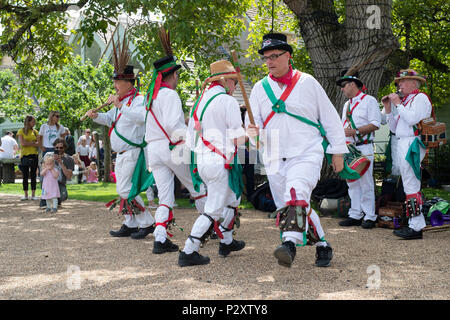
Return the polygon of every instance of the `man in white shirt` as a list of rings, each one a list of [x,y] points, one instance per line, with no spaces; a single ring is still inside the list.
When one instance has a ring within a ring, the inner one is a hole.
[[[370,164],[366,172],[364,172],[360,178],[354,181],[346,180],[349,188],[348,191],[351,201],[351,206],[347,218],[339,223],[340,226],[357,226],[361,225],[363,229],[370,229],[374,227],[377,218],[375,212],[375,195],[373,175],[373,168],[374,154],[373,143],[375,131],[379,129],[381,120],[381,115],[377,100],[373,97],[362,92],[363,82],[358,78],[358,74],[350,76],[345,76],[346,71],[344,71],[341,78],[337,82],[345,96],[350,99],[344,105],[342,112],[342,122],[344,127],[347,143],[353,144],[362,154],[370,160]]]
[[[85,129],[85,134],[80,136],[77,143],[77,146],[81,144],[82,139],[85,138],[86,140],[86,144],[89,146],[91,142],[92,138],[90,129]]]
[[[15,158],[15,156],[18,150],[18,145],[16,141],[13,137],[14,137],[14,134],[10,131],[8,131],[5,135],[5,136],[1,138],[1,144],[3,151],[0,150],[0,158],[5,159],[11,159]]]
[[[292,48],[288,43],[285,35],[276,33],[264,35],[262,46],[259,51],[269,70],[269,75],[254,85],[250,97],[250,103],[255,121],[254,125],[249,123],[248,115],[246,118],[247,132],[252,142],[258,137],[271,191],[278,210],[277,224],[281,231],[282,244],[275,249],[274,254],[280,265],[290,268],[296,255],[296,245],[306,245],[308,236],[311,243],[316,242],[316,266],[321,267],[329,266],[332,258],[332,248],[326,240],[318,215],[310,206],[310,195],[319,180],[324,155],[323,138],[322,134],[326,134],[329,144],[326,148],[335,171],[340,172],[344,169],[343,154],[348,152],[343,128],[338,114],[321,85],[311,75],[294,70],[290,62]]]
[[[202,93],[201,97],[194,105],[189,122],[187,140],[194,152],[198,166],[197,170],[202,181],[206,184],[208,195],[205,205],[203,214],[198,217],[193,226],[189,238],[185,241],[185,246],[179,255],[178,263],[181,267],[206,264],[210,262],[209,257],[203,256],[198,253],[202,241],[214,230],[220,239],[219,250],[219,255],[225,257],[234,251],[242,250],[245,246],[245,242],[233,239],[233,229],[238,218],[237,207],[240,203],[242,190],[242,170],[239,164],[235,164],[237,146],[245,142],[245,131],[243,127],[239,105],[236,99],[232,97],[237,81],[237,75],[236,71],[229,61],[221,60],[210,64],[211,76],[206,79],[204,86],[209,85],[207,91]]]
[[[134,78],[133,66],[127,65],[122,74],[115,71],[114,78],[114,86],[117,94],[109,97],[107,101],[115,106],[106,113],[99,113],[92,109],[85,113],[97,123],[111,127],[109,132],[112,150],[117,152],[116,165],[115,163],[116,186],[117,192],[120,198],[120,207],[125,219],[119,231],[110,231],[111,236],[118,237],[126,237],[130,236],[134,239],[143,239],[149,234],[153,232],[155,228],[154,224],[155,220],[147,209],[141,197],[137,195],[132,203],[128,203],[128,197],[132,187],[132,177],[144,143],[145,127],[145,119],[142,114],[145,114],[144,99],[134,86],[135,76]],[[133,205],[136,210],[129,208]],[[137,210],[139,213],[135,214]]]
[[[402,96],[402,98],[396,93],[392,93],[382,98],[391,131],[395,133],[398,140],[398,155],[400,162],[400,168],[403,186],[406,196],[406,200],[404,206],[404,213],[409,218],[408,222],[408,226],[401,229],[394,230],[395,235],[404,239],[422,239],[422,230],[426,225],[421,209],[423,201],[421,193],[421,179],[420,164],[424,157],[426,152],[426,148],[420,140],[420,134],[417,128],[417,124],[422,120],[431,116],[432,112],[432,106],[430,98],[424,93],[418,91],[422,84],[426,83],[425,78],[412,69],[400,70],[394,81],[398,84],[399,91]],[[411,156],[416,155],[415,159]]]
[[[183,157],[190,157],[190,150],[185,146],[184,141],[186,133],[186,126],[180,98],[175,90],[178,82],[177,70],[182,66],[175,63],[175,57],[169,55],[154,62],[154,67],[160,77],[155,74],[153,92],[149,92],[145,101],[147,110],[146,119],[146,131],[145,138],[147,143],[148,161],[154,177],[158,192],[159,204],[155,213],[156,227],[153,234],[155,238],[153,252],[155,254],[178,251],[179,247],[168,238],[167,230],[174,221],[173,208],[175,203],[174,186],[175,175],[189,191],[194,198],[196,207],[200,214],[204,212],[204,207],[206,199],[206,190],[204,184],[197,192],[194,188],[189,168],[189,161],[183,161]]]

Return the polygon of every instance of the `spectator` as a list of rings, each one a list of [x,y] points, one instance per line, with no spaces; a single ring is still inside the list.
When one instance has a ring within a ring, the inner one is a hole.
[[[54,149],[53,143],[56,139],[61,138],[65,135],[65,128],[59,124],[60,117],[60,113],[57,111],[50,111],[47,123],[42,125],[39,132],[40,140],[40,146],[43,152],[43,157],[46,152],[52,151],[53,153]]]
[[[89,152],[89,145],[87,145],[87,141],[85,137],[81,138],[81,143],[77,146],[76,151],[76,152],[79,156],[80,160],[84,162],[86,168],[90,165]]]
[[[11,159],[15,158],[15,156],[18,150],[18,145],[16,141],[13,137],[14,137],[14,134],[10,131],[8,131],[5,135],[5,136],[1,138],[3,151],[1,152],[0,153],[0,158],[5,159]]]
[[[53,142],[55,164],[55,168],[59,171],[58,182],[60,193],[60,197],[58,200],[58,204],[68,199],[68,195],[66,185],[67,180],[71,180],[73,175],[74,166],[74,162],[73,157],[65,153],[65,149],[68,148],[64,138],[58,138]],[[40,208],[45,207],[47,202],[41,197]]]
[[[70,155],[72,155],[76,153],[74,138],[71,134],[70,130],[67,128],[65,128],[65,134],[66,132],[65,139],[65,140],[67,144],[67,148],[66,153]]]
[[[95,162],[91,162],[88,168],[87,169],[87,183],[98,183],[98,177],[97,166]]]
[[[55,140],[53,144],[55,151],[55,166],[59,171],[59,176],[58,180],[61,197],[59,202],[65,201],[68,197],[66,186],[66,182],[72,178],[74,167],[74,162],[73,158],[69,155],[64,152],[67,147],[65,140],[60,138]]]
[[[74,168],[73,175],[76,176],[78,185],[79,184],[82,184],[81,183],[86,181],[85,167],[84,162],[81,161],[78,155],[79,154],[73,154],[74,164]]]
[[[58,198],[60,197],[60,191],[58,185],[58,179],[59,173],[55,166],[55,158],[53,152],[47,152],[44,158],[43,163],[43,167],[41,171],[42,181],[42,199],[45,199],[46,203],[46,212],[57,213]]]
[[[86,140],[86,144],[89,146],[91,142],[91,140],[92,138],[90,129],[85,129],[85,134],[79,137],[77,144],[77,146],[81,144],[82,137],[83,138],[87,139]]]
[[[31,191],[31,200],[40,200],[35,196],[36,186],[36,176],[38,165],[39,132],[34,129],[36,121],[34,117],[30,115],[25,117],[24,123],[24,127],[18,131],[17,136],[19,140],[21,161],[19,168],[22,172],[23,176],[23,187],[24,195],[20,200],[28,200],[28,180],[30,177]]]

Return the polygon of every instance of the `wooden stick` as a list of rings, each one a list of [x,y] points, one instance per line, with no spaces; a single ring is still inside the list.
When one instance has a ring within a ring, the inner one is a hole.
[[[96,112],[111,104],[112,103],[104,103],[104,104],[100,106],[93,110],[95,112]],[[86,114],[81,118],[79,119],[82,121],[83,121],[87,118],[87,114]]]
[[[425,231],[442,230],[450,228],[450,224],[445,224],[447,225],[437,226],[427,226],[422,230]]]
[[[238,65],[238,59],[235,50],[232,50],[231,52],[237,73],[238,81],[239,82],[243,97],[245,106],[247,110],[249,118],[250,123],[254,125],[255,123],[253,115],[248,98],[243,81],[239,66]]]

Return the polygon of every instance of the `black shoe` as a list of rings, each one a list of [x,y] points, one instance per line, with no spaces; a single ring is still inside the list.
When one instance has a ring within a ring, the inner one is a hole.
[[[370,229],[375,227],[376,226],[375,221],[369,220],[364,220],[361,225],[362,228],[366,229]]]
[[[210,258],[209,257],[200,255],[198,252],[194,251],[194,252],[190,254],[186,254],[185,252],[181,251],[180,251],[179,255],[178,264],[180,267],[191,266],[200,265],[204,265],[209,264],[210,260]]]
[[[348,217],[344,220],[339,222],[339,225],[342,226],[346,227],[349,226],[360,226],[362,223],[362,219],[359,220]]]
[[[228,256],[231,251],[237,251],[242,250],[245,246],[245,242],[243,241],[238,241],[233,239],[231,243],[229,245],[223,244],[225,243],[220,243],[219,248],[219,255],[223,257],[224,257]]]
[[[278,259],[278,264],[285,267],[291,267],[291,265],[294,260],[296,253],[296,247],[294,243],[290,241],[286,241],[276,248],[274,252],[274,256]]]
[[[218,239],[218,235],[214,232],[212,232],[210,236],[211,241],[212,240],[214,240]]]
[[[394,235],[395,235],[406,240],[418,239],[422,239],[423,235],[422,234],[422,230],[418,231],[416,231],[412,229],[409,227],[403,227],[405,228],[395,230],[393,231]]]
[[[333,256],[331,245],[330,247],[329,244],[326,246],[316,246],[316,261],[315,263],[317,267],[327,267],[329,266]]]
[[[155,225],[151,225],[151,226],[144,228],[139,228],[139,231],[131,234],[131,238],[136,239],[144,239],[148,234],[153,233],[155,229]]]
[[[167,252],[175,252],[179,250],[179,246],[173,243],[168,239],[166,239],[166,241],[164,243],[157,241],[154,242],[154,247],[152,252],[155,254],[161,254]]]
[[[130,228],[123,224],[120,229],[121,230],[115,231],[110,231],[110,235],[114,237],[127,237],[131,235],[133,233],[138,231],[138,228]]]

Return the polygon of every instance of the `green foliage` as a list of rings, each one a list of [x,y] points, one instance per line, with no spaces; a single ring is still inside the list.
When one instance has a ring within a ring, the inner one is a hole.
[[[114,92],[111,77],[114,68],[108,63],[102,63],[97,67],[92,66],[91,62],[82,63],[80,57],[75,57],[73,61],[59,70],[57,69],[43,72],[39,78],[34,78],[27,82],[20,82],[16,77],[15,81],[9,89],[9,93],[7,101],[2,104],[2,110],[5,114],[5,116],[18,121],[23,121],[24,117],[28,114],[34,115],[37,121],[36,127],[38,128],[47,121],[48,113],[53,110],[58,110],[61,114],[60,123],[71,130],[85,126],[90,126],[93,122],[89,119],[82,123],[80,119],[88,109],[94,108],[104,103],[108,96]],[[35,101],[38,101],[39,105],[37,108]],[[34,96],[35,100],[29,97]]]

